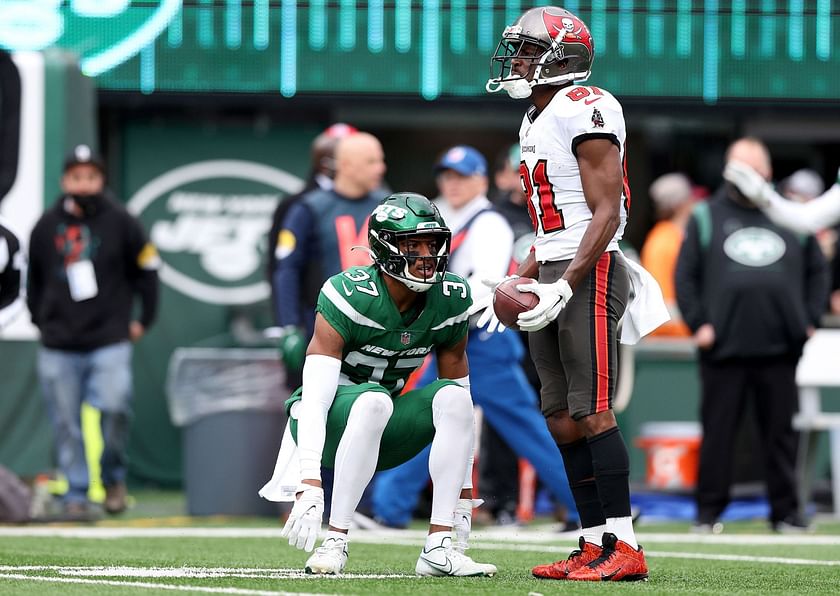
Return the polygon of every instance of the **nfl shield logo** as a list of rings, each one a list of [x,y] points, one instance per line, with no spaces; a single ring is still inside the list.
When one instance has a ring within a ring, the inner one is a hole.
[[[411,335],[410,333],[406,331],[401,334],[400,340],[403,345],[409,345],[409,344],[411,340]]]

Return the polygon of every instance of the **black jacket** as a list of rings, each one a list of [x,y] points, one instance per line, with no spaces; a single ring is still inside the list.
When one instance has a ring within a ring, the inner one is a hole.
[[[87,351],[128,339],[135,294],[140,297],[142,306],[138,320],[148,329],[155,317],[158,303],[157,252],[147,242],[145,234],[139,222],[114,200],[107,198],[99,211],[94,216],[76,217],[65,208],[65,199],[60,197],[56,204],[42,215],[31,234],[27,301],[34,323],[40,330],[43,344],[50,348],[77,351]],[[69,266],[82,261],[91,261],[95,273],[97,292],[93,298],[77,301],[72,298],[67,273]]]
[[[827,264],[813,236],[800,236],[774,225],[760,210],[744,206],[728,196],[728,187],[723,187],[708,204],[699,206],[689,222],[676,269],[676,290],[679,307],[688,326],[694,331],[707,322],[715,329],[715,343],[712,348],[701,353],[701,358],[717,361],[727,359],[783,356],[798,357],[807,338],[806,328],[817,325],[826,307],[829,283]]]

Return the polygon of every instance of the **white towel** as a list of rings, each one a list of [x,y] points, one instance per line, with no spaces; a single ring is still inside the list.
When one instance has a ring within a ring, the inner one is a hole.
[[[287,420],[286,426],[272,477],[260,490],[258,494],[264,499],[275,502],[294,501],[300,478],[300,470],[297,446],[291,435],[290,425]]]
[[[639,342],[641,338],[651,332],[671,318],[664,300],[660,286],[653,276],[640,265],[629,258],[625,257],[628,269],[633,297],[625,312],[620,341],[624,344],[634,345]]]

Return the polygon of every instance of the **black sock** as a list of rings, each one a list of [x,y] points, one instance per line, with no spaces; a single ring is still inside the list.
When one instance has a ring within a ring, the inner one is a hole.
[[[584,437],[576,441],[558,446],[561,452],[570,486],[580,518],[582,527],[587,528],[603,525],[605,521],[605,516],[603,512],[593,471],[593,462],[588,443]]]
[[[629,457],[625,443],[618,427],[614,427],[597,435],[587,439],[592,458],[592,464],[598,493],[605,518],[627,517],[631,515],[629,485]]]

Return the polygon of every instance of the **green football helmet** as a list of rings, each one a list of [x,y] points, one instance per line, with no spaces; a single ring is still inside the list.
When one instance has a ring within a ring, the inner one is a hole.
[[[415,292],[424,292],[443,280],[447,265],[450,250],[451,234],[436,206],[423,195],[407,192],[399,192],[388,196],[371,214],[368,226],[368,241],[375,263],[387,274],[398,280]],[[435,241],[433,255],[427,256],[413,255],[409,250],[406,241],[414,237],[432,237]],[[417,258],[434,259],[434,266],[421,277],[412,274],[410,270]]]

